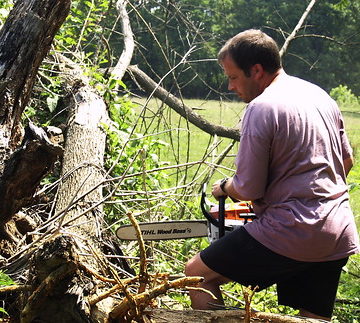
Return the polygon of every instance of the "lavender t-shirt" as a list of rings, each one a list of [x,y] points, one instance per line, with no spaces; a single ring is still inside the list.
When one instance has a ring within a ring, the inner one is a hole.
[[[293,259],[303,261],[327,261],[343,258],[360,251],[359,240],[353,215],[349,205],[349,200],[343,164],[343,160],[351,156],[351,148],[344,130],[343,120],[337,105],[322,89],[308,82],[288,75],[283,72],[262,94],[249,103],[242,122],[240,146],[236,160],[237,171],[233,179],[233,185],[240,195],[254,201],[254,210],[259,219],[246,225],[246,230],[258,241],[275,252]]]

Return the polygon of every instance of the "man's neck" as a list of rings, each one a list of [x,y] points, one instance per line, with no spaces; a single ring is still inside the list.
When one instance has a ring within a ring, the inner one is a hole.
[[[265,81],[266,85],[265,88],[269,86],[271,84],[275,83],[278,79],[280,76],[281,75],[285,73],[285,72],[281,67],[280,69],[276,71],[276,72],[272,74],[268,74],[267,80]]]

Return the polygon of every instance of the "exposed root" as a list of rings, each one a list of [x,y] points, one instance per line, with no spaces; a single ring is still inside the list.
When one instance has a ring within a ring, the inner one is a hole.
[[[187,277],[169,281],[165,281],[163,284],[159,285],[152,289],[140,294],[134,295],[133,299],[137,308],[142,312],[149,304],[152,300],[160,295],[165,294],[169,289],[178,288],[184,288],[188,286],[195,286],[199,284],[203,279],[202,277]],[[126,298],[110,312],[110,317],[113,319],[124,319],[129,320],[133,318],[133,315],[131,315],[132,305]]]

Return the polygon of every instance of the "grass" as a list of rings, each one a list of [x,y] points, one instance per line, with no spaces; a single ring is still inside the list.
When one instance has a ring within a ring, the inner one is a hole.
[[[169,161],[172,164],[180,164],[188,162],[201,161],[207,153],[207,162],[214,162],[218,156],[228,145],[232,143],[231,139],[215,137],[210,136],[181,117],[168,107],[163,105],[160,101],[155,99],[150,101],[146,108],[142,121],[137,130],[142,133],[146,130],[147,133],[158,133],[165,130],[168,132],[153,136],[168,143],[168,146],[160,151],[160,159]],[[204,101],[198,100],[186,100],[186,105],[193,108],[195,112],[202,116],[211,122],[229,127],[234,127],[238,125],[241,116],[244,110],[244,104],[237,102]],[[222,164],[230,169],[234,169],[234,157],[236,153],[238,145],[235,144],[229,155]],[[233,172],[219,169],[215,174],[212,181],[223,177]],[[197,172],[196,167],[188,170],[187,177],[188,180],[194,176]],[[143,104],[145,100],[138,100],[138,104]],[[138,111],[141,109],[139,105]]]

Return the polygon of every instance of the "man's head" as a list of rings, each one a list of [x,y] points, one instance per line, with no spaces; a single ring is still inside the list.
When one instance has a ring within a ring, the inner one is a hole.
[[[281,68],[281,61],[277,44],[271,37],[259,30],[251,29],[240,33],[229,39],[219,52],[218,57],[219,62],[222,66],[222,61],[228,56],[234,61],[239,68],[243,70],[246,76],[250,77],[250,68],[256,64],[261,64],[264,70],[270,74],[274,73]]]
[[[233,91],[246,102],[248,103],[262,93],[267,86],[272,82],[279,73],[281,69],[281,62],[279,52],[277,45],[273,39],[264,33],[258,30],[248,30],[238,34],[226,42],[226,43],[220,51],[218,56],[218,60],[229,80],[229,90]]]

